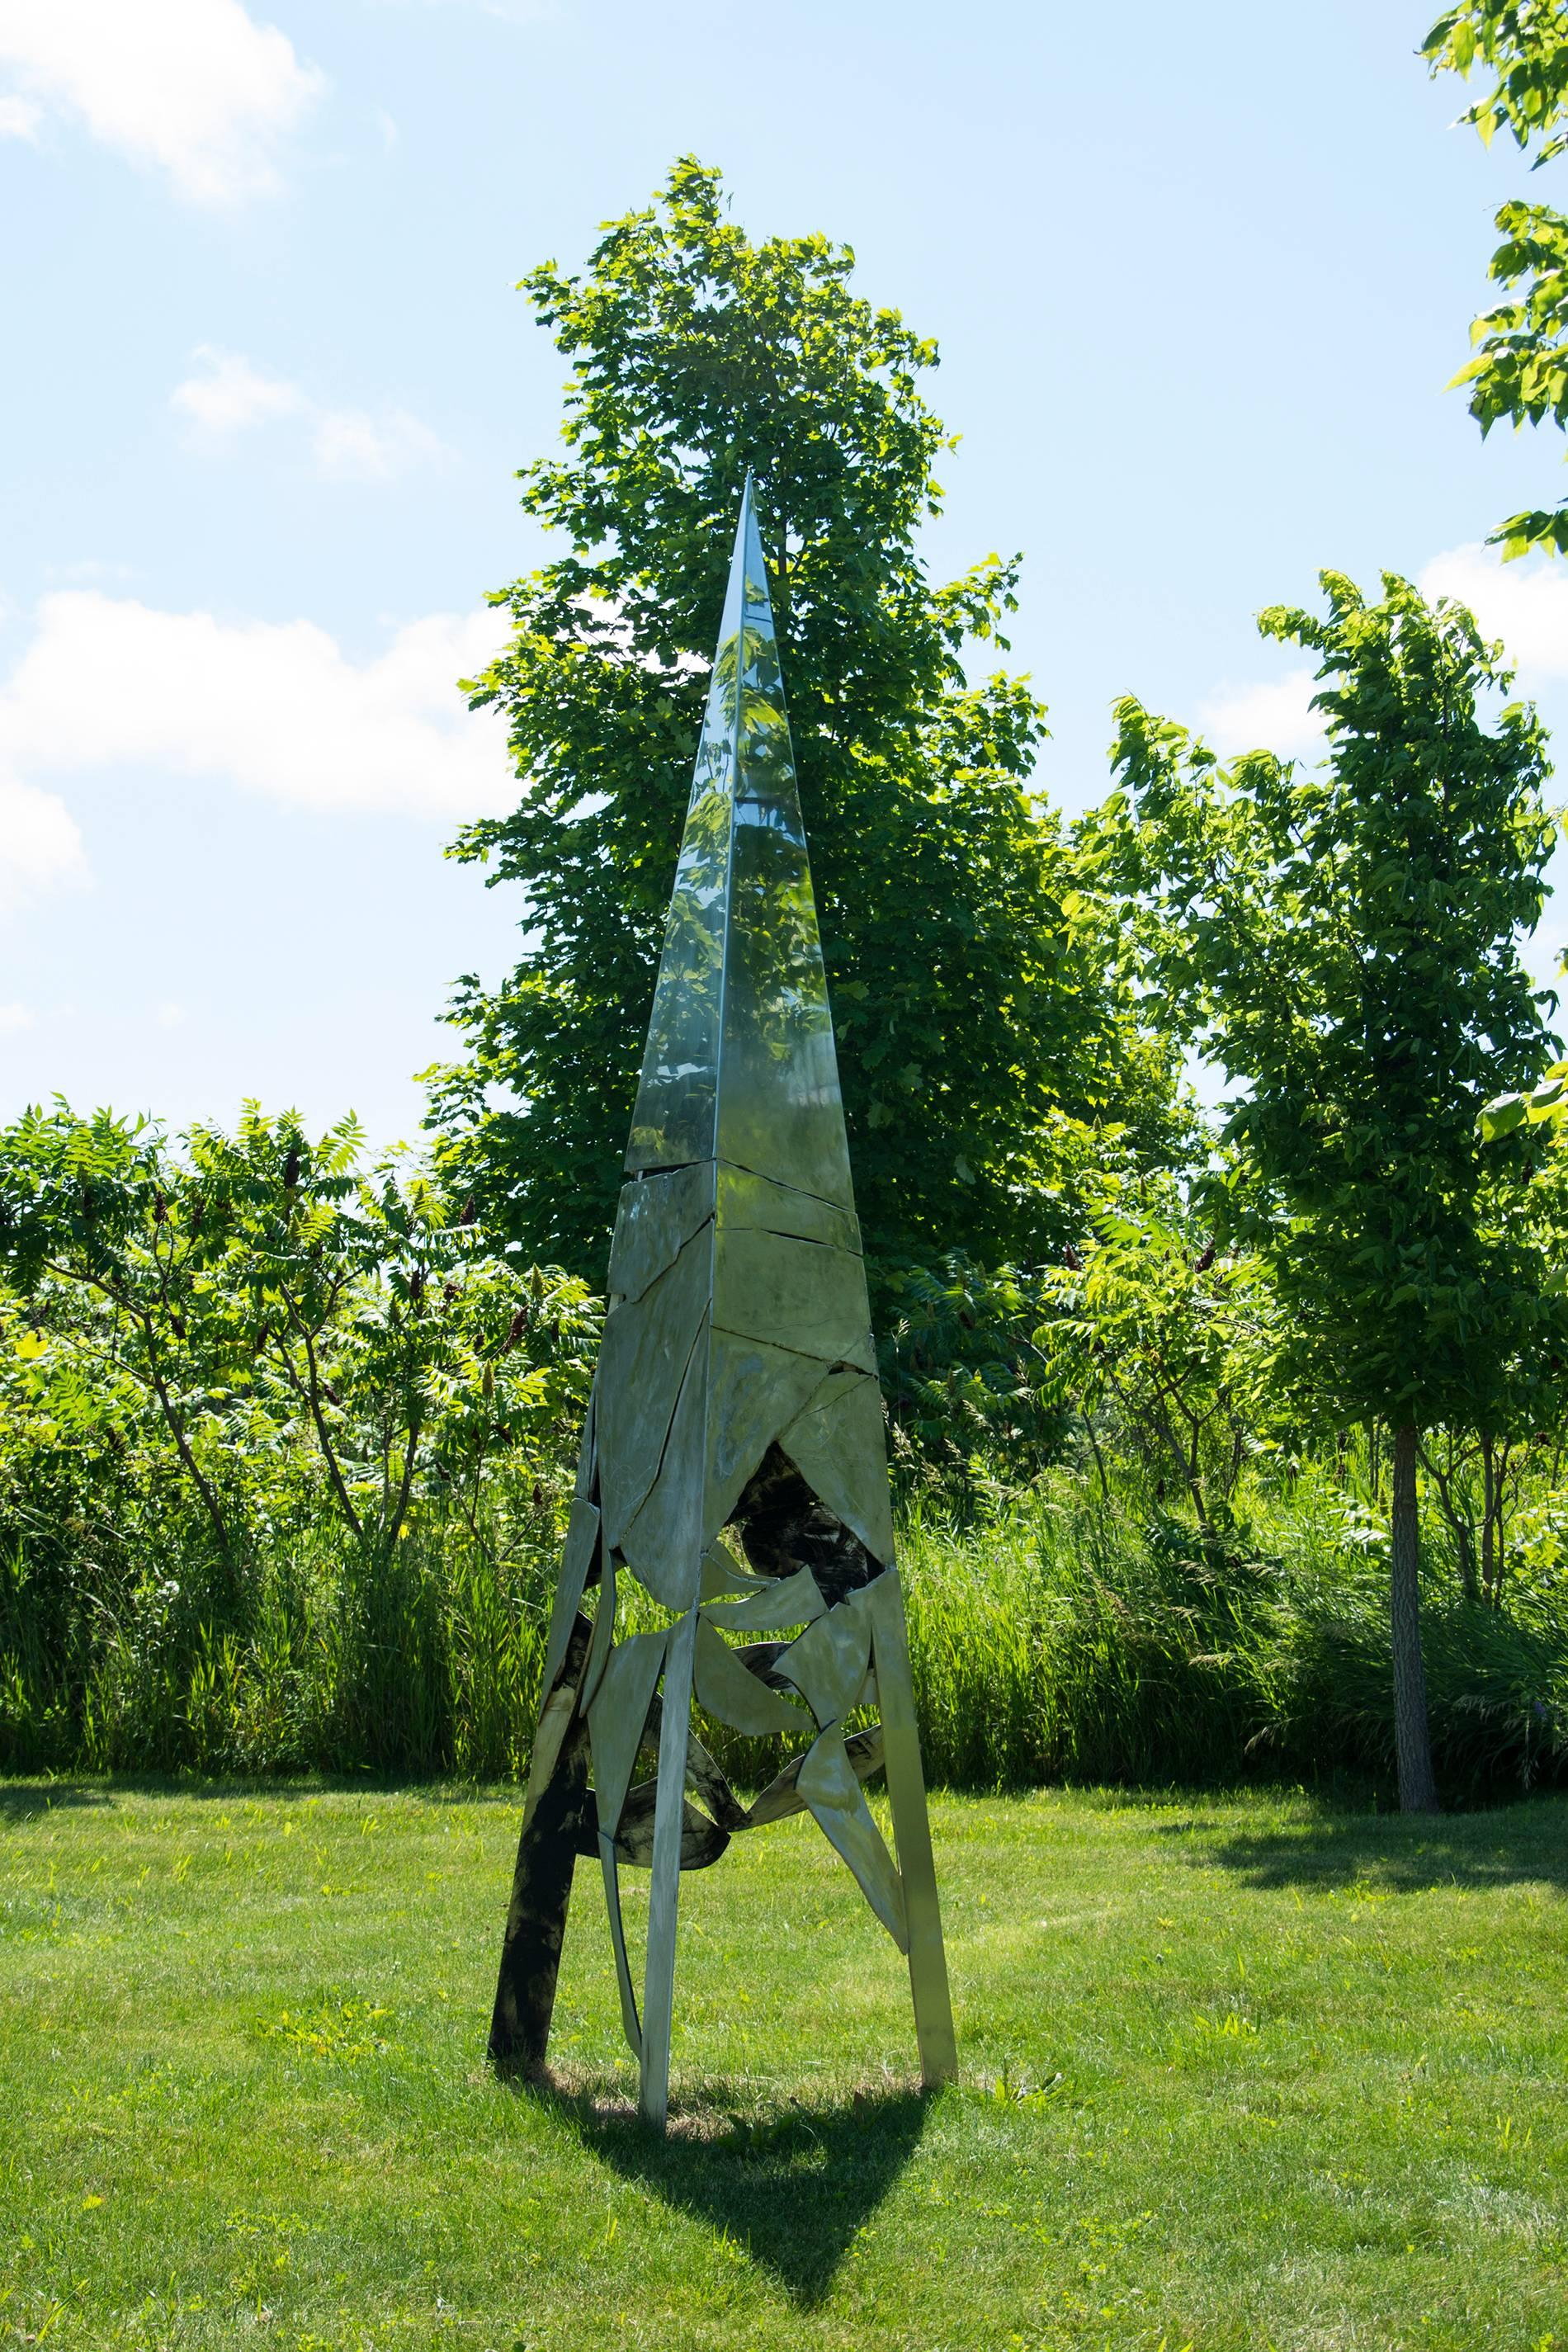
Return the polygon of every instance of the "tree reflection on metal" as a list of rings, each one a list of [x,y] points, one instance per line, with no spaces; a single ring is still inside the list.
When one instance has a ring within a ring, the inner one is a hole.
[[[827,995],[764,566],[748,480],[668,924],[610,1259],[609,1307],[554,1610],[489,2045],[498,2063],[529,2070],[543,2063],[575,1856],[601,1862],[626,2039],[640,2064],[642,2112],[661,2127],[667,2108],[679,1871],[712,1864],[737,1832],[809,1810],[909,1962],[922,2075],[931,2083],[954,2072],[953,2033],[889,1508],[881,1415]],[[751,1738],[793,1735],[801,1751],[747,1807],[690,1728],[693,1699],[711,1717]],[[641,2016],[621,1904],[620,1871],[651,1866]],[[862,1782],[886,1772],[898,1864],[867,1806]]]

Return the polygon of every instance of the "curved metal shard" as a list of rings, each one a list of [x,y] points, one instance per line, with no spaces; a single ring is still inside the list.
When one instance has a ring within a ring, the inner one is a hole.
[[[835,1728],[824,1731],[801,1765],[796,1783],[798,1791],[824,1832],[853,1872],[871,1906],[901,1950],[908,1953],[910,1944],[903,1892],[897,1870],[868,1809],[841,1735]]]
[[[874,1560],[886,1567],[893,1559],[894,1543],[885,1454],[883,1411],[879,1387],[874,1378],[847,1371],[832,1373],[779,1438],[780,1446],[831,1512],[859,1537]]]
[[[764,1737],[782,1732],[797,1734],[809,1728],[809,1719],[795,1703],[771,1689],[746,1667],[713,1627],[700,1620],[697,1633],[695,1685],[699,1705],[721,1721],[749,1736]]]
[[[809,1569],[803,1569],[792,1577],[767,1580],[762,1590],[734,1601],[716,1601],[702,1608],[703,1620],[732,1631],[767,1632],[806,1623],[822,1616],[827,1605]]]
[[[777,1662],[776,1670],[801,1692],[823,1729],[837,1722],[855,1704],[865,1682],[869,1660],[872,1620],[863,1593],[850,1597],[820,1617],[790,1644]]]
[[[661,1631],[631,1636],[616,1646],[607,1662],[588,1714],[598,1830],[601,1835],[615,1836],[644,1734],[656,1685],[665,1660],[668,1634]]]

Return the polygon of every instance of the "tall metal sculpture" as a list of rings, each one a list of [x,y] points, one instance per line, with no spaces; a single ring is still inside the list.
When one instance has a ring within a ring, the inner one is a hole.
[[[908,1958],[922,2076],[932,2083],[955,2071],[953,2033],[889,1499],[882,1420],[828,1003],[766,575],[748,479],[667,929],[612,1248],[607,1315],[547,1647],[542,1694],[489,2042],[498,2063],[534,2069],[545,2053],[575,1857],[600,1860],[626,2039],[639,2062],[641,2111],[658,2128],[666,2120],[679,1872],[713,1864],[734,1834],[808,1810],[854,1874],[877,1916]],[[745,1736],[792,1734],[809,1743],[750,1805],[742,1804],[691,1727],[692,1701]],[[621,1914],[619,1872],[638,1864],[652,1871],[641,2016]],[[885,1769],[898,1864],[867,1806],[861,1782]],[[658,1766],[637,1780],[643,1749]]]

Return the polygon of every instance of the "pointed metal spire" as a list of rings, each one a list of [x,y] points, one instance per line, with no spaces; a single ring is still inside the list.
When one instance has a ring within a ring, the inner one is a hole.
[[[629,1173],[718,1158],[845,1207],[853,1203],[830,1011],[768,584],[748,475],[626,1165]]]
[[[575,1853],[599,1855],[627,2040],[640,2063],[642,2111],[661,2126],[667,2108],[679,1872],[715,1862],[735,1832],[807,1809],[909,1961],[922,2069],[933,2082],[954,2070],[952,2031],[888,1492],[881,1412],[826,982],[765,569],[748,477],[656,992],[610,1263],[608,1312],[556,1601],[490,2042],[498,2062],[542,2063]],[[748,1809],[689,1731],[692,1699],[743,1736],[793,1735],[807,1744]],[[652,1868],[641,2016],[619,1900],[618,1872],[628,1863]],[[636,1580],[666,1622],[632,1634],[617,1628],[624,1579]],[[885,1769],[899,1852],[895,1865],[859,1784]],[[736,1649],[726,1635],[802,1628],[791,1640]],[[656,1750],[656,1777],[636,1782],[637,1757]]]

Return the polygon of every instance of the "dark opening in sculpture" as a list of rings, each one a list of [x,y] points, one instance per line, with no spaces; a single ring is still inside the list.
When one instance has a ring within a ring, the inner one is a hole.
[[[716,1862],[733,1834],[809,1810],[909,1961],[922,2076],[934,2083],[955,2071],[952,2026],[889,1499],[883,1428],[828,1003],[765,571],[748,480],[668,924],[610,1259],[609,1306],[555,1602],[490,2039],[496,2063],[528,2071],[543,2064],[575,1857],[600,1860],[627,2041],[640,2065],[642,2113],[661,2128],[667,2110],[679,1872]],[[744,1736],[797,1735],[811,1743],[747,1806],[690,1729],[692,1699]],[[653,1871],[641,2014],[622,1927],[618,1872],[626,1865]],[[867,1806],[862,1781],[886,1771],[898,1864]],[[637,1633],[617,1627],[616,1593],[629,1577],[644,1589]],[[881,1721],[849,1731],[846,1719],[869,1706]]]

